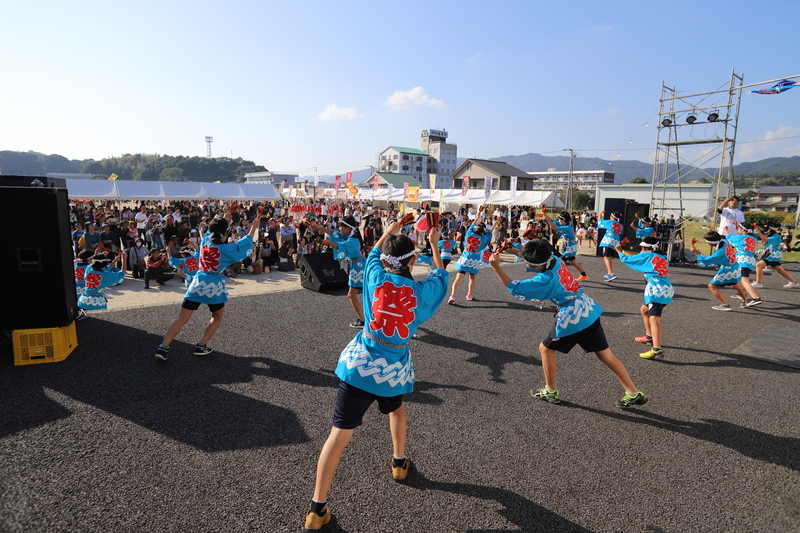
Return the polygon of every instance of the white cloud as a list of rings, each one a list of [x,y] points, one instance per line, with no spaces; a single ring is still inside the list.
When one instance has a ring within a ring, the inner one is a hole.
[[[329,104],[322,113],[318,114],[317,118],[322,121],[326,121],[346,119],[352,120],[356,118],[357,114],[355,108],[342,108],[334,104]]]
[[[747,141],[737,142],[736,151],[736,159],[757,160],[772,157],[788,157],[800,154],[800,143],[798,143],[798,136],[800,136],[800,129],[781,125],[776,131],[766,131],[761,138],[753,141]]]
[[[407,91],[397,91],[390,96],[383,104],[397,110],[407,109],[412,105],[418,106],[422,105],[439,108],[445,107],[444,101],[432,98],[427,94],[423,88],[419,86]]]

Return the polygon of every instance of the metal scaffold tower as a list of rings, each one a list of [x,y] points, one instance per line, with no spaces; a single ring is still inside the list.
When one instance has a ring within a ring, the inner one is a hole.
[[[697,180],[703,178],[716,184],[715,196],[719,197],[723,182],[727,184],[730,194],[734,192],[733,177],[734,156],[743,78],[732,71],[729,82],[716,90],[693,94],[682,94],[675,89],[662,84],[654,171],[651,186],[651,208],[658,214],[665,214],[666,210],[679,211],[682,217],[684,211],[681,184],[688,179]],[[678,188],[678,207],[667,205],[667,183],[676,183]],[[713,174],[702,167],[717,168]],[[713,211],[714,226],[717,212]]]

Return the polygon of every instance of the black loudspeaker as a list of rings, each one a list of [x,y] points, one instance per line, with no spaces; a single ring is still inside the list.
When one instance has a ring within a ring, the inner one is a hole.
[[[632,251],[637,252],[641,249],[639,245],[641,240],[635,236],[636,230],[629,225],[636,220],[635,214],[639,213],[640,219],[649,216],[649,204],[629,203],[625,205],[624,216],[624,230],[623,237],[627,237],[630,242],[622,247],[627,251]]]
[[[31,187],[31,183],[36,180],[39,180],[45,187],[56,188],[66,188],[66,180],[62,178],[58,178],[42,176],[32,176],[4,175],[0,174],[0,186]]]
[[[0,261],[0,275],[7,287],[4,302],[5,311],[0,330],[48,328],[68,326],[76,319],[78,310],[74,276],[73,247],[71,238],[67,190],[62,188],[32,187],[0,187],[0,196],[4,204],[4,213],[12,223],[25,222],[25,234],[9,239],[5,247],[9,254]]]
[[[619,221],[624,225],[625,206],[629,201],[625,199],[613,198],[607,198],[603,208],[605,212],[603,218],[610,219],[611,213],[616,212],[623,214],[623,220]],[[599,245],[602,240],[606,230],[598,228],[596,239],[597,244],[596,251],[596,256],[602,256],[602,249]],[[623,236],[626,234],[623,230]]]
[[[314,253],[310,254],[302,254],[298,262],[298,266],[301,276],[301,286],[319,292],[341,289],[348,287],[348,274],[340,267],[339,262],[335,260],[332,253]]]

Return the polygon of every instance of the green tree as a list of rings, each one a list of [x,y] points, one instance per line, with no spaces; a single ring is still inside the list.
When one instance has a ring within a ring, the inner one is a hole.
[[[170,167],[162,170],[159,175],[159,181],[184,181],[184,175],[182,169],[175,167]]]
[[[647,179],[643,177],[636,177],[629,181],[630,184],[645,184],[649,183]]]

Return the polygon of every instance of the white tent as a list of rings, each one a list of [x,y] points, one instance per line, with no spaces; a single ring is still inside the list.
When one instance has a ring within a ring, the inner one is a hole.
[[[231,184],[186,182],[85,180],[87,179],[65,179],[69,199],[96,200],[198,200],[213,199],[236,200],[280,200],[279,196],[272,185],[263,184]]]
[[[419,189],[419,202],[432,202],[441,201],[447,204],[454,205],[470,204],[475,205],[527,205],[538,206],[543,204],[552,207],[563,208],[564,204],[554,191],[518,191],[512,203],[510,191],[493,191],[487,202],[484,190],[480,189],[469,189],[466,195],[462,196],[462,189],[435,189],[432,193],[431,189]],[[376,191],[369,189],[361,189],[356,198],[365,200],[403,202],[403,189],[393,189],[390,194],[390,189],[380,189]]]

